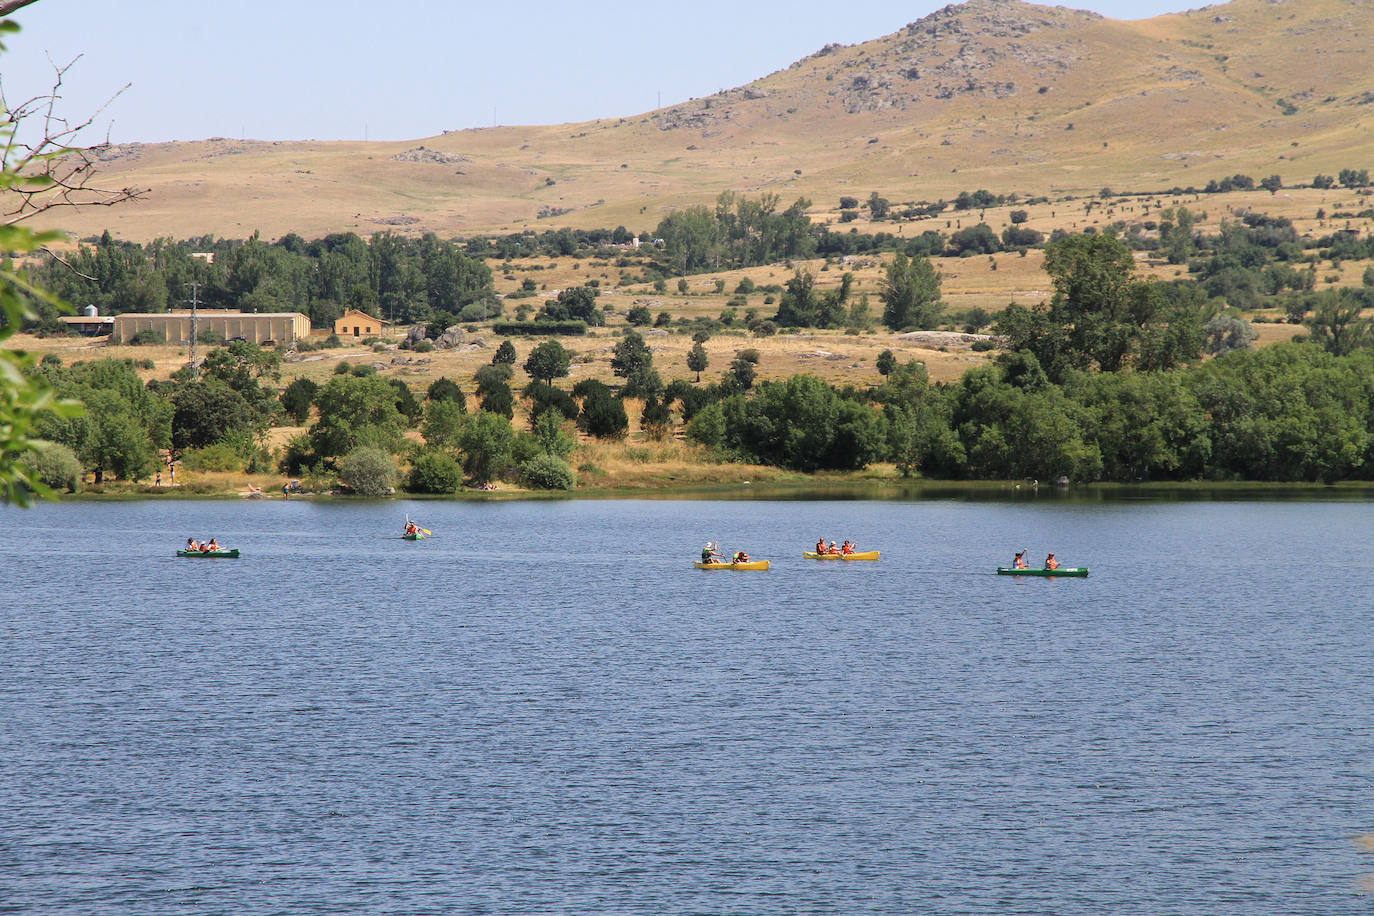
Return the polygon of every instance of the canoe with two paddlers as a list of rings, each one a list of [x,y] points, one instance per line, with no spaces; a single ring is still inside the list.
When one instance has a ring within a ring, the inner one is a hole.
[[[1029,568],[997,567],[997,575],[1020,576],[1056,577],[1087,577],[1090,569],[1086,567]]]

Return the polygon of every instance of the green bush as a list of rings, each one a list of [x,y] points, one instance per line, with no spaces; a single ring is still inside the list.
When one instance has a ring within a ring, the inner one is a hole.
[[[146,329],[136,333],[127,341],[128,345],[165,345],[167,342],[165,337],[162,333],[152,329]]]
[[[416,342],[412,348],[415,352],[423,353],[427,353],[431,352],[435,349],[432,341],[428,339],[423,339]]]
[[[396,465],[391,455],[378,447],[362,446],[352,450],[345,456],[342,470],[339,475],[341,483],[361,496],[378,497],[390,495],[394,492],[397,474]]]
[[[216,443],[200,448],[188,448],[182,451],[182,462],[187,470],[198,472],[215,471],[223,472],[244,470],[246,460],[235,443],[226,441]]]
[[[532,488],[550,490],[572,490],[576,485],[575,475],[568,463],[552,455],[540,454],[529,459],[519,466],[520,479]]]
[[[423,452],[415,459],[407,481],[407,490],[418,493],[441,494],[454,494],[462,487],[462,469],[458,462],[442,451],[429,450]]]
[[[73,450],[67,446],[59,443],[44,443],[37,448],[24,454],[22,461],[28,466],[31,476],[51,489],[72,493],[76,492],[83,469],[80,461]]]

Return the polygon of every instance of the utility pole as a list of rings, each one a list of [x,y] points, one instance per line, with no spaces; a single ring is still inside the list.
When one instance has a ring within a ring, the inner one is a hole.
[[[193,378],[198,378],[199,370],[196,360],[197,331],[198,282],[192,281],[189,285],[192,290],[192,296],[190,300],[191,308],[190,364],[193,374]]]

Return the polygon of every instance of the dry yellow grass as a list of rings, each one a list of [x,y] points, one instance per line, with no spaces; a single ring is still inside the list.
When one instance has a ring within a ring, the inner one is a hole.
[[[1195,186],[1235,173],[1280,175],[1290,185],[1369,163],[1374,156],[1374,108],[1366,104],[1374,5],[1346,0],[1241,0],[1189,13],[1123,23],[1057,7],[974,0],[933,14],[914,27],[850,47],[831,47],[744,87],[641,115],[573,124],[467,130],[397,143],[210,141],[118,146],[101,163],[103,183],[151,188],[145,202],[117,209],[54,214],[49,223],[84,237],[107,229],[128,240],[213,234],[242,238],[259,229],[270,240],[293,230],[310,239],[333,231],[435,233],[445,237],[563,226],[651,229],[674,208],[711,201],[721,191],[809,198],[832,218],[837,197],[878,191],[893,202],[940,199],[978,188],[1046,196],[1094,195],[1104,186],[1125,190]]]

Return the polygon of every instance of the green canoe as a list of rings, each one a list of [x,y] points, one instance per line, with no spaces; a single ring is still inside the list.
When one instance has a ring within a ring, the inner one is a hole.
[[[240,553],[238,548],[228,550],[206,551],[199,551],[177,550],[177,557],[194,558],[239,558]]]
[[[402,538],[408,540],[419,540],[424,539],[424,535],[418,532],[406,533],[402,535]]]
[[[1055,569],[1041,568],[1017,568],[997,567],[997,575],[1022,576],[1057,577],[1087,577],[1089,573],[1089,567],[1060,567]]]

